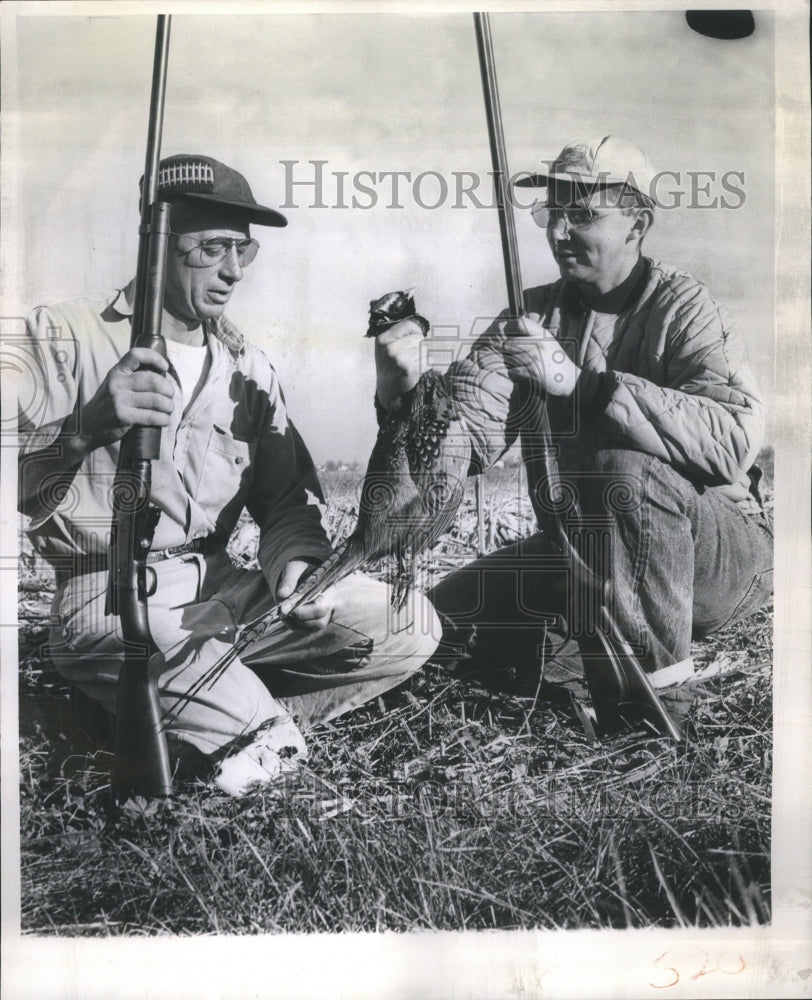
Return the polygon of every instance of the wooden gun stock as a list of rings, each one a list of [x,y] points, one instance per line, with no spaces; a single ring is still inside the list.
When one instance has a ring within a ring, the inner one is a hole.
[[[155,577],[146,560],[159,513],[149,502],[151,483],[150,461],[127,458],[120,462],[114,487],[114,518],[111,570],[111,610],[120,616],[124,646],[124,660],[119,673],[117,703],[115,753],[113,785],[120,800],[132,793],[149,797],[168,796],[171,792],[171,781],[166,741],[163,733],[156,681],[163,668],[163,657],[151,636],[148,617],[148,598],[152,590],[150,576]]]

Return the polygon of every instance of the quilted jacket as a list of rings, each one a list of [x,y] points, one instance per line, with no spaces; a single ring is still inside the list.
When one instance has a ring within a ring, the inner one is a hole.
[[[589,469],[589,452],[600,447],[624,447],[650,454],[670,464],[700,489],[718,489],[747,513],[759,514],[758,469],[748,475],[761,445],[763,432],[763,403],[742,346],[732,330],[728,315],[701,283],[685,273],[645,257],[642,278],[619,314],[598,314],[583,305],[573,284],[561,280],[525,291],[525,305],[560,342],[564,351],[584,370],[572,399],[550,398],[548,413],[562,471]],[[537,472],[532,457],[537,440],[539,406],[525,384],[511,378],[500,349],[505,338],[503,314],[476,340],[468,356],[449,368],[480,467],[488,467],[520,436],[531,498],[536,498]]]

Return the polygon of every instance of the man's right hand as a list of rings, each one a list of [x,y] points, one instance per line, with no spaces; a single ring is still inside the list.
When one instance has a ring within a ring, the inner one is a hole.
[[[168,426],[174,406],[175,385],[167,375],[168,363],[158,352],[145,348],[133,348],[111,369],[93,397],[81,410],[79,430],[89,452],[119,440],[132,426],[163,427]]]
[[[126,353],[109,372],[90,401],[78,410],[78,429],[63,430],[52,445],[42,451],[20,455],[20,509],[25,515],[38,517],[57,508],[64,494],[59,486],[69,486],[85,458],[97,448],[116,442],[134,425],[164,427],[168,425],[174,404],[175,387],[171,379],[167,378],[168,363],[161,355],[151,349],[135,348]],[[138,369],[146,364],[157,370]],[[44,482],[48,483],[48,489],[39,489]]]
[[[375,338],[375,357],[377,376],[376,394],[379,402],[387,410],[391,409],[398,397],[411,390],[416,384],[421,373],[421,346],[424,341],[423,331],[418,323],[408,318],[395,324]]]

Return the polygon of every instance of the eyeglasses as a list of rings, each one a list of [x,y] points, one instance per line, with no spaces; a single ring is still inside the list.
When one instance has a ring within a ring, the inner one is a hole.
[[[194,267],[208,267],[220,263],[231,252],[232,248],[236,250],[237,258],[240,267],[245,268],[253,261],[260,247],[256,240],[245,238],[241,239],[222,237],[213,237],[195,244],[189,248],[179,247],[180,252],[185,255],[187,265]],[[182,234],[171,233],[176,240],[182,239]]]
[[[584,229],[590,226],[603,216],[591,207],[577,205],[562,207],[536,202],[531,209],[531,214],[534,221],[540,228],[549,228],[555,225],[559,219],[563,218],[568,229]],[[604,206],[608,210],[625,208],[625,206]]]

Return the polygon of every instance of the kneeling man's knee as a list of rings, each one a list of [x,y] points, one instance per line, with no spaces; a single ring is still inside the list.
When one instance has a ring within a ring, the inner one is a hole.
[[[640,475],[651,457],[645,453],[629,449],[617,448],[603,448],[590,453],[588,463],[592,470],[602,473],[620,473],[630,475]]]
[[[405,604],[400,610],[394,610],[391,605],[392,590],[382,582],[374,580],[361,573],[356,573],[341,584],[340,610],[336,612],[342,623],[373,640],[372,658],[379,670],[384,666],[409,673],[419,668],[434,652],[440,640],[442,629],[438,615],[428,597],[415,588],[408,593]]]
[[[441,621],[432,603],[426,595],[418,591],[412,591],[407,599],[407,606],[399,612],[392,612],[389,617],[389,626],[381,650],[403,662],[404,666],[410,673],[422,666],[434,653],[439,643],[442,633]]]

